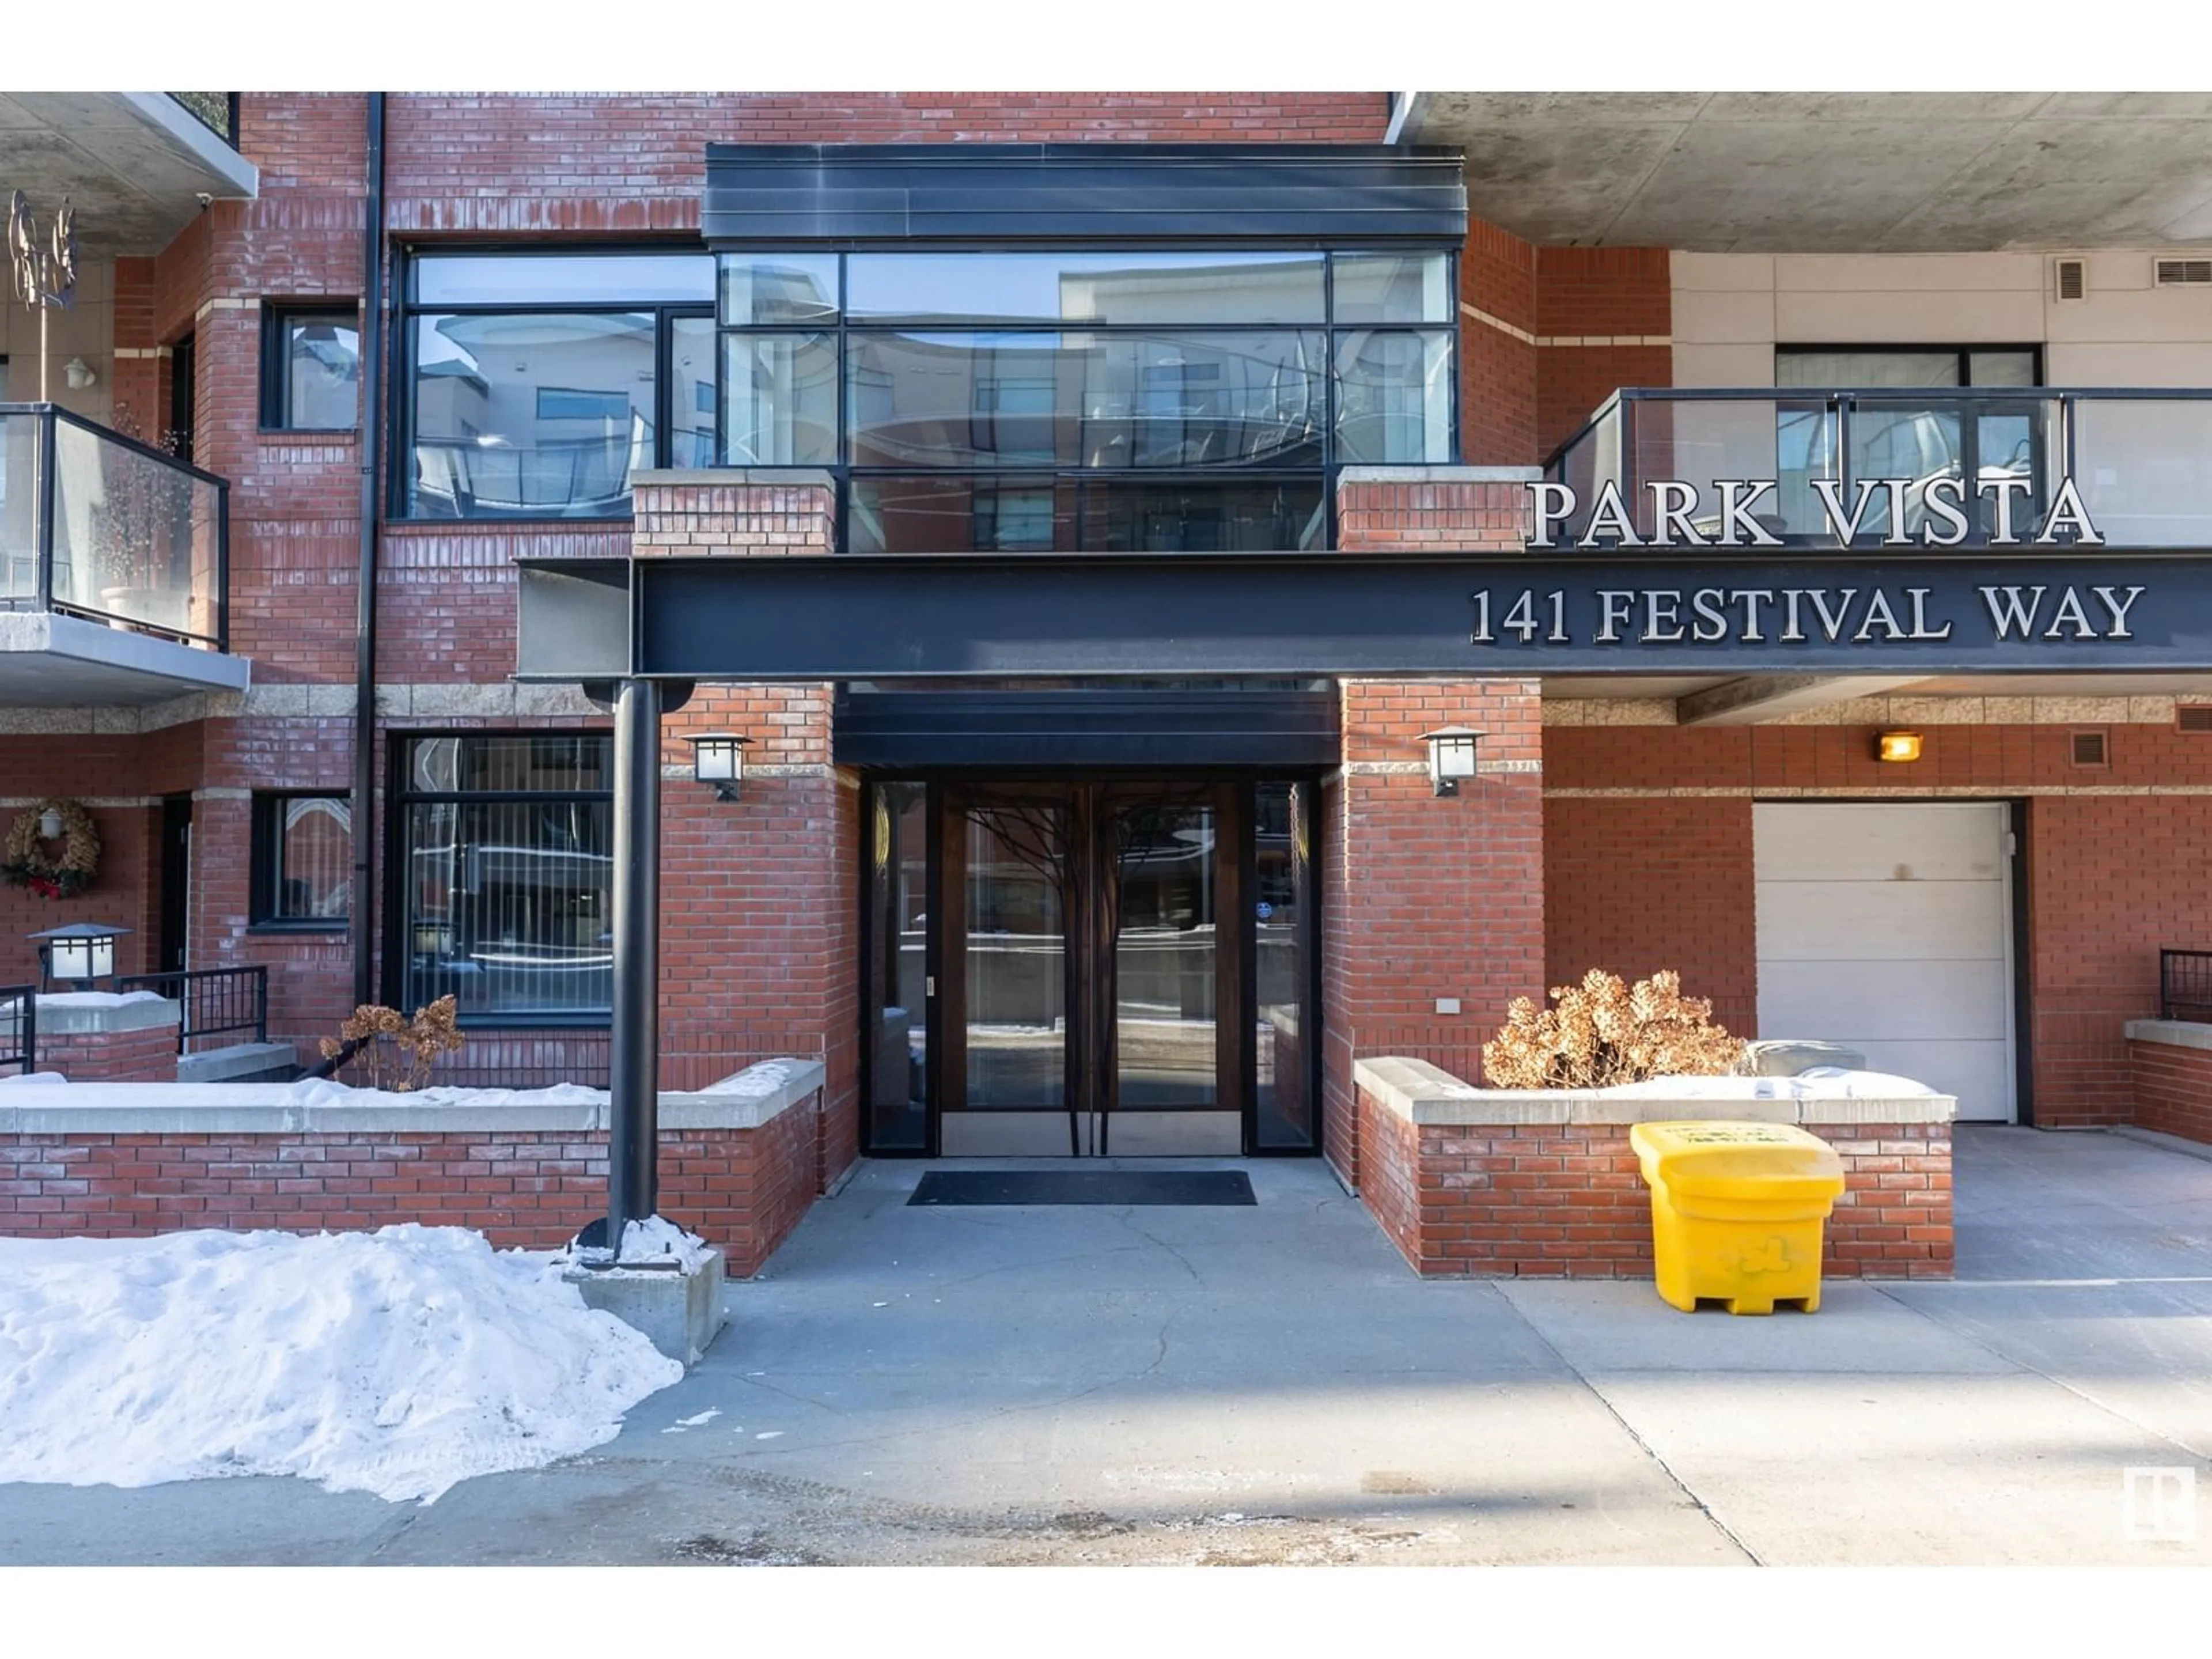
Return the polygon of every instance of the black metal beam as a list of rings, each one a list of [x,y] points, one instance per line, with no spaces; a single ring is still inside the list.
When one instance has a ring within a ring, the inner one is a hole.
[[[633,678],[622,681],[616,696],[613,749],[612,944],[613,1000],[610,1049],[609,1194],[607,1246],[619,1252],[626,1222],[650,1218],[657,1206],[658,959],[660,686],[654,682]]]
[[[1468,225],[1462,154],[1452,148],[1369,145],[1176,144],[1107,142],[1060,144],[708,144],[702,228],[708,245],[759,247],[892,240],[987,244],[1176,241],[1217,245],[1256,239],[1354,245],[1463,242]]]
[[[1424,554],[972,555],[641,560],[625,576],[623,562],[525,562],[520,678],[575,680],[629,672],[662,678],[762,682],[922,678],[1281,677],[1448,678],[1558,674],[1937,673],[2212,671],[2212,555],[2063,549],[1962,556],[1462,556]]]

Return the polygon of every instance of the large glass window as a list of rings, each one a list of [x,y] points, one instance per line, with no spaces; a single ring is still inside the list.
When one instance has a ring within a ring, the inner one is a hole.
[[[532,733],[407,738],[396,811],[398,933],[391,952],[400,983],[399,1006],[412,1008],[452,993],[464,1018],[489,1022],[603,1019],[611,1009],[611,738],[602,733]]]
[[[414,261],[405,340],[410,432],[404,511],[428,518],[616,517],[629,512],[629,474],[641,468],[713,465],[717,407],[714,261],[704,254],[426,255]]]
[[[1445,252],[1116,250],[1105,252],[812,253],[752,251],[720,258],[722,457],[725,465],[821,465],[837,474],[844,508],[843,546],[858,552],[994,550],[1279,550],[1328,546],[1334,469],[1347,462],[1443,463],[1456,452],[1453,259]]]

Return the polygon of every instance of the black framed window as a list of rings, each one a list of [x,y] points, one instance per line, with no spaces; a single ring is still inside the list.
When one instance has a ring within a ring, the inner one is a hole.
[[[386,958],[399,1006],[414,1007],[452,993],[465,1020],[506,1024],[599,1023],[609,1018],[611,1000],[611,738],[603,732],[427,735],[401,740],[391,842],[393,935]]]
[[[359,426],[361,330],[357,305],[320,302],[313,305],[270,304],[264,307],[260,426],[269,430],[352,431]]]
[[[720,255],[724,465],[823,465],[837,477],[845,548],[856,552],[985,550],[1274,550],[1330,545],[1336,469],[1357,462],[1445,464],[1456,456],[1455,257],[1448,251],[1124,249],[1057,252],[751,252]]]
[[[1776,349],[1776,386],[1838,389],[1898,388],[1910,389],[1977,386],[2034,387],[2042,384],[2041,350],[2037,346],[1780,346]]]
[[[477,519],[620,518],[630,511],[630,475],[638,469],[713,465],[718,402],[713,258],[702,252],[422,253],[410,261],[401,340],[405,433],[398,512],[408,517]]]
[[[257,927],[308,930],[343,928],[348,921],[352,877],[352,831],[350,797],[338,793],[264,793],[252,797],[250,921]]]

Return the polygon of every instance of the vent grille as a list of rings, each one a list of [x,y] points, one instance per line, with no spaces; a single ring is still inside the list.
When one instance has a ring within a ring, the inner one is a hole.
[[[2104,769],[2109,766],[2109,754],[2106,732],[2101,729],[2073,731],[2070,735],[2071,765],[2077,769]]]
[[[2212,734],[2212,704],[2186,704],[2177,707],[2176,723],[2179,731],[2185,733]]]
[[[2054,261],[2054,288],[2057,299],[2062,301],[2078,301],[2086,299],[2086,262],[2080,258],[2063,258]]]
[[[2212,285],[2212,258],[2162,259],[2155,261],[2155,282],[2158,286]]]

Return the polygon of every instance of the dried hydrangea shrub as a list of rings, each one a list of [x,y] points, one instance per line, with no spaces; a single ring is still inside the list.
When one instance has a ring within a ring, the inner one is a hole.
[[[1530,998],[1514,999],[1507,1023],[1481,1050],[1486,1085],[1512,1089],[1597,1089],[1667,1076],[1726,1075],[1741,1060],[1747,1045],[1711,1020],[1711,1000],[1682,996],[1679,974],[1665,969],[1631,986],[1617,975],[1593,968],[1577,986],[1554,988],[1548,992],[1554,1006],[1540,1008]]]

